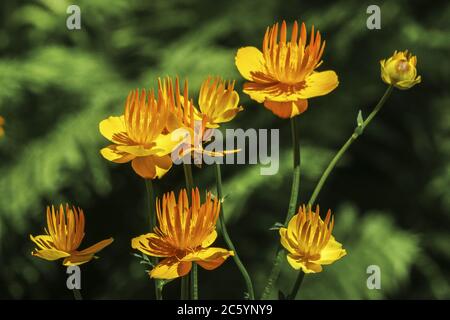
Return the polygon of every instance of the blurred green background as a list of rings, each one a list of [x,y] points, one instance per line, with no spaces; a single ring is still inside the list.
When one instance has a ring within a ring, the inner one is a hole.
[[[3,0],[0,4],[0,114],[6,119],[5,134],[0,143],[0,299],[72,299],[72,293],[66,289],[66,270],[62,265],[31,257],[33,246],[28,234],[41,234],[45,223],[45,205],[67,202],[83,207],[87,215],[86,246],[112,235],[116,241],[99,254],[100,258],[82,267],[82,293],[87,299],[149,299],[153,297],[152,284],[138,259],[131,254],[130,239],[147,231],[145,184],[128,166],[110,163],[100,156],[99,149],[109,143],[98,132],[98,123],[108,115],[120,115],[129,89],[155,86],[157,76],[178,75],[189,78],[191,94],[195,95],[202,80],[210,74],[238,80],[238,91],[243,82],[234,65],[234,56],[238,47],[250,45],[260,47],[265,28],[276,21],[297,19],[319,28],[327,43],[322,70],[331,69],[337,72],[341,84],[332,94],[310,100],[310,109],[300,116],[302,175],[300,201],[307,201],[321,173],[335,152],[353,131],[359,108],[366,116],[386,89],[380,78],[379,60],[391,55],[395,49],[408,49],[418,56],[418,70],[423,82],[408,91],[395,90],[384,109],[353,146],[330,177],[318,200],[322,209],[332,208],[336,216],[335,236],[348,251],[348,255],[319,274],[307,276],[298,298],[332,299],[449,298],[450,140],[450,59],[450,3],[421,1],[377,1],[381,8],[382,30],[366,29],[366,9],[373,1],[348,0],[321,2],[293,1],[205,1],[195,0],[109,1],[91,0],[75,1],[81,7],[82,31],[69,31],[66,27],[66,9],[72,2],[64,0]],[[223,167],[224,190],[228,197],[224,205],[230,233],[253,278],[259,297],[279,238],[277,232],[268,230],[274,223],[284,219],[289,198],[291,165],[289,124],[241,94],[241,101],[245,108],[229,126],[237,128],[280,128],[280,173],[275,176],[260,176],[258,165],[237,165]],[[200,298],[243,298],[244,284],[234,262],[230,260],[214,272],[200,271]],[[157,185],[158,193],[179,189],[184,183],[182,167],[174,167]],[[368,290],[366,268],[370,265],[381,266],[382,290]],[[194,169],[195,179],[202,188],[214,189],[214,168]],[[288,291],[296,273],[285,264],[279,288]],[[164,287],[167,298],[177,298],[180,284],[173,282]]]

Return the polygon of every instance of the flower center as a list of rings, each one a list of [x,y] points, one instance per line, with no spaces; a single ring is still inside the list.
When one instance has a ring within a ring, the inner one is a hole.
[[[402,60],[397,63],[397,71],[400,73],[405,73],[409,71],[410,67],[408,62],[404,60]]]

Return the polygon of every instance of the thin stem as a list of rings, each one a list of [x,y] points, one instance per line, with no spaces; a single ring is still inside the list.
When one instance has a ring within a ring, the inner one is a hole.
[[[385,103],[392,92],[393,86],[389,86],[386,90],[384,94],[367,118],[363,122],[361,125],[356,127],[354,132],[332,159],[328,166],[322,175],[312,194],[310,199],[307,203],[312,206],[315,202],[317,197],[329,175],[346,151],[358,137],[362,134],[364,130],[381,109]]]
[[[181,300],[189,300],[189,274],[181,278]]]
[[[191,271],[190,282],[190,294],[192,299],[194,300],[198,300],[198,267],[196,263],[193,263],[193,266]],[[186,184],[187,191],[190,203],[192,201],[191,196],[192,189],[194,188],[194,181],[193,179],[192,168],[190,164],[185,164],[184,162],[183,166]],[[189,275],[184,276],[189,277]],[[188,279],[187,281],[189,282],[189,278]]]
[[[155,201],[155,197],[152,180],[150,179],[145,179],[146,188],[148,197],[149,204],[150,220],[150,231],[152,232],[155,227],[157,222],[156,220]],[[162,294],[162,288],[159,284],[159,280],[155,278],[154,282],[155,286],[155,294],[156,300],[161,300],[163,299]],[[158,263],[158,258],[154,257],[150,257],[151,264],[152,263],[155,267]]]
[[[76,300],[83,300],[81,293],[82,292],[78,289],[74,289],[76,288],[72,289],[75,301]]]
[[[293,174],[291,192],[289,205],[287,214],[284,223],[286,225],[295,213],[296,210],[300,184],[300,151],[299,134],[296,122],[296,117],[291,118],[291,129],[293,145]],[[263,292],[261,298],[262,299],[267,299],[272,291],[273,287],[279,276],[281,269],[281,264],[283,259],[284,253],[283,247],[279,244],[277,248],[277,252],[272,267],[270,274]]]
[[[191,274],[191,297],[194,300],[198,300],[198,267],[197,263],[193,262]]]
[[[291,292],[287,298],[289,300],[294,300],[296,296],[303,281],[305,274],[302,270],[300,270],[298,276]]]
[[[228,234],[225,221],[223,203],[221,203],[220,211],[219,216],[219,226],[220,230],[229,249],[234,252],[233,258],[245,281],[249,298],[250,300],[254,300],[255,298],[253,286],[250,276],[242,262],[239,257],[235,247],[231,239]],[[217,195],[220,201],[223,200],[221,171],[220,164],[216,162],[216,179]]]

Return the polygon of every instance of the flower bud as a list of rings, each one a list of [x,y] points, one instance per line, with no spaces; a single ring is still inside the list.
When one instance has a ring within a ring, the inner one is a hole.
[[[393,55],[390,58],[380,61],[381,67],[381,76],[383,81],[388,84],[394,86],[399,89],[408,89],[416,84],[421,82],[421,76],[417,76],[417,72],[416,68],[417,58],[407,51],[399,52],[395,51]]]

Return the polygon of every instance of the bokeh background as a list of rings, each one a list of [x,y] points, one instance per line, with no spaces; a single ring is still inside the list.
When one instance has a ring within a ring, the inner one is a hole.
[[[353,146],[332,174],[318,199],[322,209],[332,208],[336,215],[336,237],[347,249],[349,255],[318,274],[307,277],[299,295],[300,299],[332,299],[449,298],[450,140],[450,40],[450,3],[421,1],[376,1],[381,8],[382,30],[366,29],[366,8],[374,1],[254,1],[232,0],[222,1],[174,0],[131,1],[3,0],[0,4],[0,113],[5,119],[5,136],[0,139],[0,299],[72,299],[72,293],[66,289],[66,273],[61,265],[30,256],[33,247],[28,234],[40,234],[45,226],[45,205],[67,202],[83,207],[87,215],[85,246],[112,235],[116,241],[99,254],[101,258],[82,266],[82,293],[87,299],[151,299],[154,291],[143,266],[132,254],[130,239],[147,231],[148,218],[144,182],[126,165],[111,164],[100,156],[99,149],[109,143],[98,132],[98,123],[107,116],[121,114],[128,89],[153,87],[158,76],[175,75],[189,78],[191,95],[195,95],[202,80],[210,74],[237,80],[240,91],[243,82],[234,65],[234,56],[239,46],[260,46],[265,28],[276,21],[297,19],[319,28],[327,43],[322,70],[333,69],[339,75],[340,85],[332,94],[311,100],[309,110],[300,116],[302,175],[300,201],[307,201],[321,173],[335,152],[353,131],[359,108],[366,116],[386,89],[380,78],[379,60],[392,54],[395,49],[411,49],[418,57],[418,70],[424,82],[407,91],[395,90],[384,109]],[[268,229],[286,215],[291,179],[290,125],[241,94],[241,101],[245,109],[229,126],[236,128],[280,128],[280,172],[275,176],[260,176],[258,165],[236,165],[223,167],[226,216],[230,233],[244,262],[248,267],[259,295],[268,273],[279,234]],[[200,298],[244,298],[244,284],[234,262],[230,260],[214,272],[200,271]],[[157,185],[157,193],[180,189],[184,184],[182,167],[174,167]],[[82,31],[69,31],[66,27],[66,9],[73,2],[81,7]],[[214,168],[194,169],[195,179],[202,189],[214,189]],[[368,290],[366,268],[370,265],[381,266],[382,290]],[[295,275],[285,262],[279,288],[288,291]],[[180,284],[173,282],[164,287],[167,298],[177,298]]]

